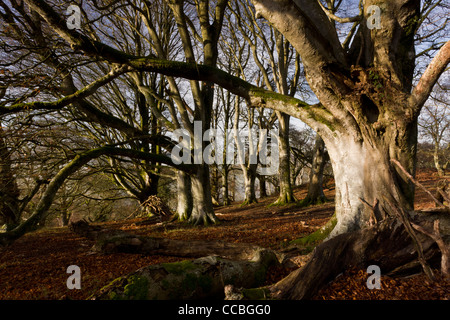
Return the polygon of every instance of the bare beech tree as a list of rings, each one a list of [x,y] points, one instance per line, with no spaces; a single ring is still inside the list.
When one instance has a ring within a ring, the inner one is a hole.
[[[342,45],[335,26],[336,15],[332,15],[316,1],[278,1],[254,0],[256,15],[265,17],[287,39],[300,55],[306,72],[307,81],[321,103],[317,105],[308,105],[295,98],[263,90],[213,67],[216,54],[211,55],[212,60],[203,64],[169,62],[153,57],[138,57],[123,52],[66,27],[64,19],[42,0],[26,0],[28,4],[65,40],[75,49],[81,50],[89,56],[95,56],[136,70],[158,72],[170,75],[216,83],[249,100],[253,106],[262,105],[301,119],[322,136],[328,149],[336,181],[336,208],[337,224],[331,235],[362,228],[369,219],[370,211],[359,199],[372,203],[377,198],[383,211],[389,211],[385,199],[411,209],[413,205],[414,187],[395,166],[391,165],[391,159],[397,160],[412,174],[415,170],[415,153],[417,142],[417,118],[434,85],[445,69],[450,59],[450,42],[445,43],[436,54],[417,83],[413,85],[415,61],[415,37],[420,27],[422,13],[419,0],[402,0],[385,2],[365,1],[361,8],[361,14],[347,20],[359,23],[354,32],[354,36],[348,47]],[[217,5],[216,28],[211,25],[209,19],[203,23],[217,37],[222,11]],[[370,5],[377,5],[383,13],[378,17],[373,15]],[[203,40],[213,54],[215,41]],[[70,103],[71,97],[67,97],[59,106]]]
[[[444,177],[446,168],[448,167],[449,160],[442,156],[444,149],[450,144],[450,106],[447,95],[448,91],[443,88],[439,90],[435,90],[435,94],[433,94],[430,102],[424,106],[424,110],[419,118],[419,128],[424,138],[431,140],[433,147],[433,155],[434,165],[439,175]]]
[[[192,3],[179,0],[169,1],[178,28],[184,55],[173,59],[150,53],[144,56],[125,51],[106,38],[96,37],[86,29],[78,30],[68,28],[65,20],[50,0],[23,0],[34,22],[48,32],[48,37],[62,46],[66,55],[77,57],[84,64],[101,61],[108,65],[108,72],[80,89],[76,86],[68,64],[60,65],[61,56],[50,55],[43,42],[29,43],[57,71],[62,97],[56,100],[32,90],[18,99],[7,100],[0,108],[1,115],[22,111],[57,110],[72,106],[100,123],[121,129],[132,137],[139,132],[115,118],[93,107],[87,98],[101,87],[125,73],[150,72],[189,80],[194,99],[193,120],[186,116],[186,125],[195,120],[202,121],[202,131],[209,127],[214,90],[213,83],[244,99],[253,108],[268,108],[300,119],[318,133],[325,143],[331,160],[336,182],[336,223],[329,240],[316,247],[313,258],[306,265],[270,288],[270,297],[293,299],[309,297],[345,268],[374,262],[390,271],[411,261],[411,252],[416,251],[424,268],[423,251],[433,251],[435,240],[425,235],[416,236],[407,218],[408,212],[413,209],[414,185],[412,177],[415,173],[418,124],[418,118],[434,86],[450,62],[450,40],[442,43],[433,42],[431,51],[434,56],[414,82],[416,63],[416,41],[425,35],[421,27],[433,10],[447,10],[442,1],[405,0],[346,2],[350,17],[340,17],[342,1],[280,0],[252,0],[257,18],[263,17],[291,44],[301,59],[309,86],[321,103],[311,105],[283,91],[278,93],[256,85],[217,68],[218,46],[227,1],[200,1]],[[104,155],[147,159],[172,166],[191,174],[194,207],[190,220],[195,223],[214,222],[209,186],[208,167],[202,163],[193,167],[182,164],[175,166],[169,157],[111,146],[103,146],[79,153],[51,179],[34,212],[26,222],[8,233],[7,237],[17,237],[25,229],[37,223],[50,205],[57,190],[69,176],[92,160]],[[6,21],[15,15],[3,1],[2,18]],[[347,36],[342,37],[340,25],[351,23]],[[19,38],[23,31],[12,21],[9,25]],[[104,16],[110,10],[102,9],[98,9]],[[134,0],[122,5],[137,5]],[[38,31],[33,37],[40,40]],[[448,29],[445,23],[440,31]],[[32,101],[38,96],[42,101]]]

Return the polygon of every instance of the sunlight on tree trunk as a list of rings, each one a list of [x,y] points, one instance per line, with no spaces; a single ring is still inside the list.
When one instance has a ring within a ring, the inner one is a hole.
[[[306,198],[301,201],[301,204],[306,206],[307,205],[321,204],[327,201],[323,189],[323,179],[324,169],[326,164],[328,160],[327,157],[328,155],[325,150],[325,145],[323,139],[317,134],[314,149],[312,167],[311,167],[309,183],[308,188],[308,192]]]

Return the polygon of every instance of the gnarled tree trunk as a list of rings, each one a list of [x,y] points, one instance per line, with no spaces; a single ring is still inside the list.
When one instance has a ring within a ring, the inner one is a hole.
[[[420,20],[420,0],[364,1],[360,26],[348,48],[341,45],[333,20],[320,6],[319,2],[298,0],[290,2],[283,1],[253,0],[257,14],[266,18],[284,35],[300,54],[305,68],[307,81],[319,100],[321,105],[305,108],[298,105],[285,106],[289,111],[283,111],[300,118],[313,128],[324,140],[330,156],[336,181],[336,215],[338,221],[332,236],[361,228],[368,221],[371,210],[362,203],[361,198],[371,204],[378,198],[380,211],[386,211],[385,199],[398,202],[406,209],[412,209],[415,187],[389,163],[391,159],[397,159],[413,176],[415,172],[415,154],[417,146],[417,118],[432,88],[450,60],[450,42],[444,46],[430,64],[414,89],[412,84],[414,75],[415,57],[414,37]],[[371,27],[367,22],[373,18],[369,8],[372,4],[382,9],[380,28]],[[269,99],[260,99],[261,104],[272,105]],[[256,98],[253,104],[257,105]]]
[[[383,274],[408,274],[413,270],[420,271],[421,266],[417,259],[418,253],[415,245],[402,223],[397,218],[389,218],[372,227],[352,232],[341,234],[323,243],[316,248],[312,257],[304,267],[293,272],[287,277],[270,287],[273,299],[308,299],[313,297],[318,290],[348,268],[353,267],[365,269],[370,265],[377,265]],[[429,261],[433,261],[438,267],[441,254],[434,240],[424,234],[418,233],[416,235],[422,246],[424,257]],[[450,219],[448,214],[443,214],[438,217],[445,224],[440,229],[447,247],[450,242]],[[413,222],[431,228],[436,217],[425,217],[415,216]]]

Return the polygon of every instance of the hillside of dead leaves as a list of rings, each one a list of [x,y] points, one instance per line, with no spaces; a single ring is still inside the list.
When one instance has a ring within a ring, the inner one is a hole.
[[[118,254],[103,255],[90,252],[93,241],[82,238],[64,228],[43,229],[26,235],[7,248],[0,248],[0,300],[87,299],[92,294],[116,278],[147,265],[183,260],[177,257]],[[268,206],[276,199],[272,197],[260,200],[257,204],[242,207],[238,204],[216,208],[217,215],[221,220],[221,224],[204,227],[195,227],[180,223],[163,224],[159,223],[145,223],[140,219],[104,223],[111,228],[118,228],[136,234],[176,239],[195,240],[221,240],[231,242],[253,243],[264,247],[281,250],[293,240],[310,234],[325,224],[332,215],[334,210],[333,200],[335,188],[331,188],[324,191],[330,202],[321,205],[304,208],[294,205],[279,207]],[[395,279],[383,276],[380,290],[369,290],[366,285],[368,275],[365,270],[348,270],[323,289],[314,298],[318,300],[322,299],[407,300],[405,299],[435,300],[450,299],[450,281],[443,279],[438,270],[434,270],[438,281],[431,283],[422,273],[405,279]],[[68,275],[66,271],[69,265],[78,265],[81,271],[81,290],[68,290],[66,284]],[[432,192],[437,180],[436,176],[432,171],[418,173],[418,180]],[[416,209],[434,207],[433,203],[424,192],[418,189],[416,199]],[[267,284],[275,282],[287,275],[287,270],[279,268],[271,270]],[[300,200],[306,196],[306,187],[296,189],[296,198]]]

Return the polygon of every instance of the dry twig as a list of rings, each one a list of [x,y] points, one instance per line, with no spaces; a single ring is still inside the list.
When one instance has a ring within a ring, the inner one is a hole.
[[[424,186],[414,179],[400,163],[399,161],[395,159],[391,159],[390,161],[398,166],[398,167],[414,184],[420,188],[430,196],[437,205],[441,207],[445,207],[443,203],[442,203],[432,195],[430,191],[427,190]]]

